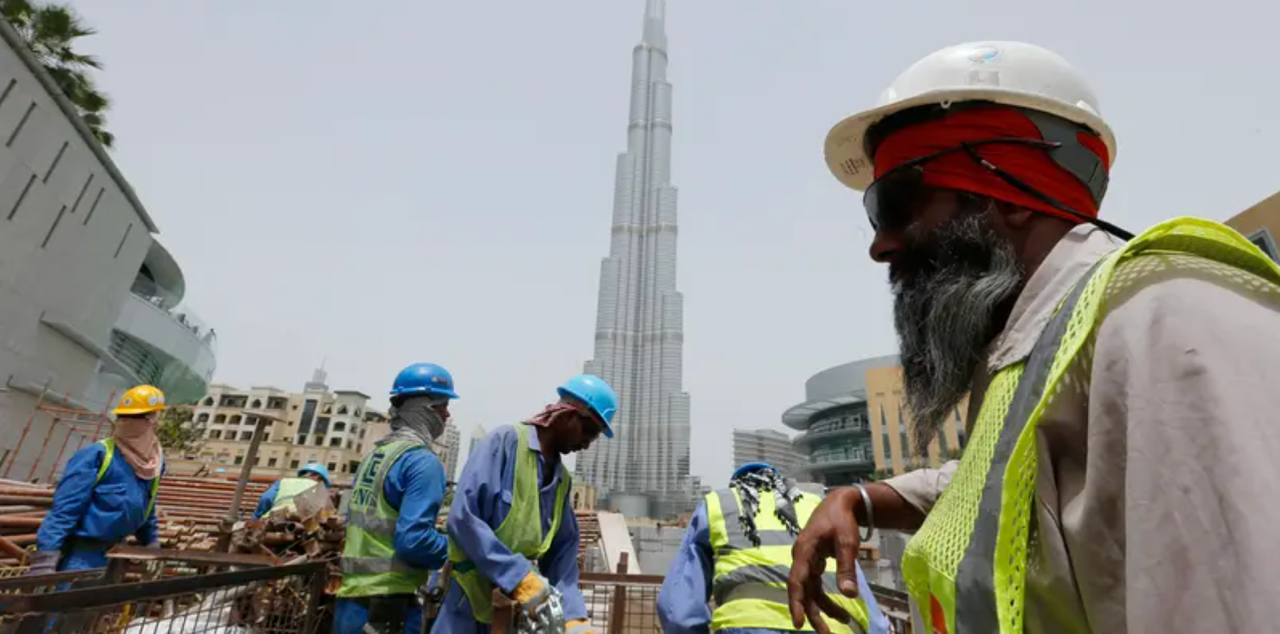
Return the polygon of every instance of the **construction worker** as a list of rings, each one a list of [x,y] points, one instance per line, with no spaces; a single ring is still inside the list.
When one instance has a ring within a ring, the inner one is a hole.
[[[257,519],[278,511],[292,511],[297,509],[296,500],[321,485],[327,490],[331,485],[328,469],[320,463],[310,463],[303,466],[297,473],[296,477],[283,478],[272,484],[260,498],[253,516]]]
[[[840,122],[826,140],[826,160],[838,180],[860,192],[875,234],[869,255],[888,267],[908,407],[914,419],[914,453],[921,454],[965,394],[970,395],[963,459],[828,495],[796,541],[789,590],[794,625],[826,608],[819,582],[829,556],[837,558],[841,590],[852,597],[859,527],[916,530],[902,561],[907,587],[918,609],[914,631],[967,633],[1273,631],[1273,590],[1280,586],[1280,552],[1274,546],[1280,503],[1273,489],[1278,476],[1280,391],[1280,268],[1249,241],[1224,225],[1188,217],[1165,221],[1135,237],[1098,217],[1117,145],[1089,83],[1066,60],[1038,46],[1013,42],[980,42],[945,48],[910,66],[885,92],[881,105]]]
[[[733,473],[727,489],[707,494],[693,515],[680,548],[668,570],[656,606],[664,634],[702,634],[709,631],[739,634],[769,634],[794,631],[788,611],[785,583],[790,571],[792,542],[822,498],[802,491],[794,481],[785,477],[768,463],[757,462],[744,465]],[[853,600],[838,593],[833,579],[829,579],[825,594],[854,618],[848,625],[827,620],[833,633],[888,634],[888,623],[858,568],[859,597]],[[713,615],[707,604],[714,596],[716,607]],[[828,571],[834,577],[834,562]]]
[[[493,430],[472,450],[459,480],[447,521],[452,579],[432,632],[439,634],[489,633],[493,619],[492,591],[495,586],[516,602],[531,619],[557,623],[562,619],[568,634],[594,634],[578,584],[579,531],[568,494],[573,484],[561,456],[586,449],[600,435],[613,438],[612,420],[619,404],[615,392],[602,378],[585,374],[571,378],[558,389],[559,400],[526,422]],[[553,597],[558,596],[563,613],[555,614]]]
[[[446,491],[446,478],[441,462],[431,449],[432,442],[444,432],[450,400],[458,398],[451,374],[439,365],[419,362],[407,367],[396,376],[391,391],[390,434],[379,440],[363,460],[355,476],[348,511],[342,565],[343,578],[335,611],[335,634],[371,633],[376,634],[421,634],[424,614],[415,593],[446,560],[447,544],[445,536],[436,530],[435,521]]]
[[[159,547],[157,518],[155,504],[164,464],[161,446],[156,431],[161,413],[165,408],[165,398],[161,390],[149,385],[141,385],[126,391],[113,412],[116,417],[112,435],[79,450],[69,459],[55,492],[52,507],[39,527],[35,548],[30,557],[30,574],[103,568],[107,563],[106,551],[132,534],[140,545]]]

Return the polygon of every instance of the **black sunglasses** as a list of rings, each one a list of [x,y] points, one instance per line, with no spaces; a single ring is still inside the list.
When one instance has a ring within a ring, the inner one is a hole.
[[[965,143],[912,159],[890,170],[872,183],[864,194],[863,203],[873,230],[901,230],[911,223],[913,210],[918,206],[927,190],[923,183],[925,164],[942,156],[963,152],[981,166],[989,170],[1010,185],[1052,207],[1127,241],[1133,238],[1133,234],[1108,222],[1080,213],[995,165],[981,156],[975,149],[984,145],[1005,144],[1025,145],[1051,151],[1061,147],[1061,143],[1024,138],[994,138]]]

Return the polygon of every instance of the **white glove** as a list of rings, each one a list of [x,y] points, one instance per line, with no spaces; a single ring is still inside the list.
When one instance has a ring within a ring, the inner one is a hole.
[[[61,555],[61,551],[33,551],[29,557],[27,575],[39,575],[52,573],[56,571]]]

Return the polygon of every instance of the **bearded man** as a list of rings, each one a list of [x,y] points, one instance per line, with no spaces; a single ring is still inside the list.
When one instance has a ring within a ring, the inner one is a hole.
[[[788,586],[791,616],[797,628],[807,617],[825,633],[818,611],[843,616],[821,592],[820,578],[828,558],[836,558],[841,592],[857,594],[855,560],[861,531],[878,527],[917,531],[904,554],[903,572],[915,606],[915,631],[948,633],[1273,631],[1269,594],[1280,585],[1280,551],[1273,547],[1280,510],[1274,491],[1280,447],[1280,389],[1280,268],[1240,235],[1219,224],[1187,217],[1166,221],[1135,237],[1098,217],[1117,146],[1089,85],[1064,59],[1040,47],[1014,42],[979,42],[942,49],[909,68],[885,92],[880,106],[838,123],[826,141],[826,157],[834,175],[860,192],[875,233],[870,256],[888,267],[907,395],[917,449],[929,446],[948,412],[970,394],[963,460],[828,494],[796,541]]]

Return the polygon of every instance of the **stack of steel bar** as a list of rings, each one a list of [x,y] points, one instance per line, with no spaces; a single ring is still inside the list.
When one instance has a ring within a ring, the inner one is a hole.
[[[37,530],[52,504],[53,490],[49,486],[32,484],[14,480],[0,479],[0,566],[11,567],[25,564],[25,549],[35,543]]]
[[[328,592],[335,592],[342,581],[339,564],[346,534],[344,518],[330,507],[305,516],[295,511],[289,512],[282,511],[271,514],[261,519],[238,522],[232,530],[231,547],[233,552],[268,555],[287,562],[314,561],[327,561],[330,565]]]

